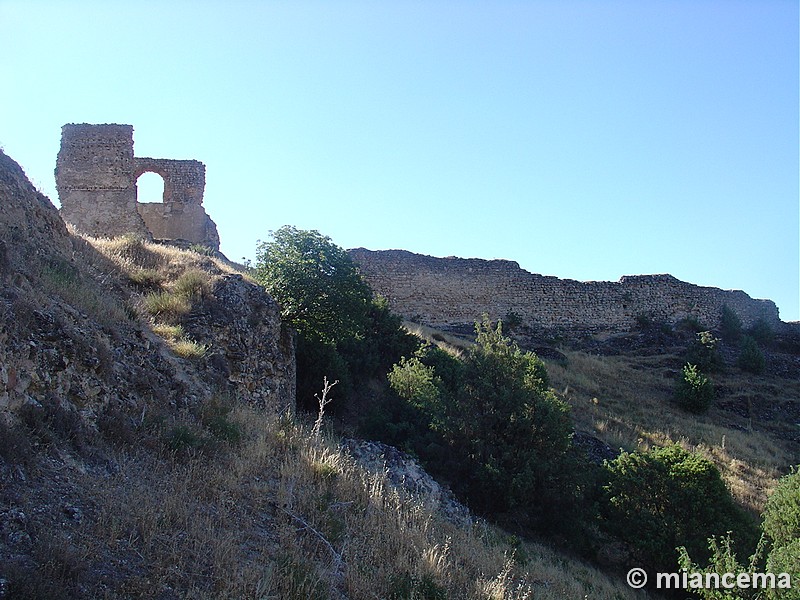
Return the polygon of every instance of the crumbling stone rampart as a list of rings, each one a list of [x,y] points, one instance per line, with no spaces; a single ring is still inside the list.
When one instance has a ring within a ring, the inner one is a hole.
[[[215,225],[202,207],[205,179],[205,166],[200,161],[145,158],[134,157],[133,140],[133,127],[129,125],[106,124],[102,125],[69,124],[62,127],[61,148],[57,158],[56,177],[62,217],[81,231],[96,236],[116,236],[127,233],[135,233],[157,239],[186,241],[219,250],[219,236]],[[159,174],[164,180],[163,203],[138,203],[136,181],[145,171]]]
[[[727,291],[683,282],[669,275],[624,276],[617,282],[584,282],[534,274],[521,269],[514,261],[430,257],[399,250],[373,251],[360,248],[349,251],[375,292],[386,297],[395,312],[426,324],[447,329],[468,328],[486,312],[492,319],[504,318],[511,312],[517,313],[528,327],[551,332],[613,332],[630,331],[643,316],[654,321],[675,324],[686,318],[693,318],[705,327],[712,328],[719,323],[722,306],[727,305],[737,313],[746,327],[761,318],[773,325],[780,323],[777,308],[771,300],[754,300],[742,291]]]

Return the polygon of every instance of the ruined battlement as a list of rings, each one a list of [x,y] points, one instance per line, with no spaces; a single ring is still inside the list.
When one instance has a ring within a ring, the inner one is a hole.
[[[133,129],[131,125],[107,124],[67,124],[62,127],[61,147],[57,159],[56,180],[63,218],[81,231],[90,235],[112,237],[128,233],[139,234],[149,238],[168,240],[181,240],[219,250],[219,238],[216,226],[202,207],[205,184],[205,165],[200,161],[134,157]],[[155,172],[164,180],[164,195],[161,203],[138,203],[136,181],[144,172]]]
[[[375,292],[386,297],[392,309],[404,317],[444,329],[467,329],[486,312],[492,320],[505,318],[511,312],[516,313],[532,329],[547,332],[629,332],[643,316],[654,321],[675,324],[686,318],[696,319],[705,328],[718,326],[723,304],[735,311],[746,327],[761,319],[773,325],[780,323],[777,306],[771,301],[753,299],[742,291],[729,291],[686,283],[670,275],[643,275],[622,277],[618,282],[584,282],[534,274],[524,270],[515,261],[431,257],[400,250],[374,251],[360,248],[349,251],[365,278]]]

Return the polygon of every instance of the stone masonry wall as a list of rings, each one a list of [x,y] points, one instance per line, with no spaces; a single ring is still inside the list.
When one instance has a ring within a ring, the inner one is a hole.
[[[155,239],[184,240],[207,245],[215,249],[219,249],[219,237],[215,224],[208,216],[202,206],[203,195],[205,184],[205,164],[195,160],[176,160],[145,158],[134,158],[134,179],[146,172],[153,172],[159,174],[164,182],[163,202],[159,203],[137,203],[137,210]]]
[[[180,240],[204,245],[219,250],[219,238],[216,227],[201,206],[205,184],[205,166],[197,160],[173,160],[134,157],[132,126],[112,124],[99,125],[79,124],[67,124],[62,127],[61,147],[57,158],[56,177],[62,217],[81,231],[96,236],[116,236],[127,233],[135,233],[158,239]],[[164,179],[163,203],[138,203],[136,181],[143,172],[155,172]]]
[[[494,320],[505,317],[511,311],[517,313],[525,324],[535,329],[566,332],[570,330],[598,332],[628,331],[637,324],[637,319],[646,316],[656,321],[674,324],[685,318],[694,318],[703,326],[711,328],[719,323],[722,306],[726,304],[738,314],[746,327],[763,318],[771,324],[779,323],[777,306],[769,300],[754,300],[742,291],[728,291],[685,283],[669,275],[624,276],[617,282],[584,282],[528,273],[514,261],[431,257],[398,250],[372,251],[360,248],[349,251],[365,278],[376,293],[385,296],[395,312],[426,324],[447,329],[470,327],[485,312]]]
[[[94,235],[113,237],[127,233],[150,234],[137,211],[136,189],[134,184],[133,127],[129,125],[65,125],[62,129],[61,147],[57,159],[56,180],[63,219],[81,231]]]

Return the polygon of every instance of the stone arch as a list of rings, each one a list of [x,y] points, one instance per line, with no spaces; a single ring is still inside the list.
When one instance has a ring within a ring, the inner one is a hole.
[[[162,175],[153,171],[145,171],[136,177],[136,198],[138,203],[164,203],[164,192],[166,187],[166,183]]]
[[[145,173],[150,172],[160,175],[164,182],[163,201],[152,203],[137,202],[137,210],[155,239],[183,240],[187,242],[207,245],[215,249],[219,248],[219,240],[216,228],[203,209],[202,202],[205,183],[205,166],[200,161],[144,158],[135,158],[133,173],[136,178]]]
[[[177,202],[187,204],[201,205],[205,186],[205,166],[202,162],[194,160],[183,160],[142,158],[136,157],[134,161],[133,173],[135,178],[146,172],[156,173],[164,179],[164,193],[163,200],[165,204]]]

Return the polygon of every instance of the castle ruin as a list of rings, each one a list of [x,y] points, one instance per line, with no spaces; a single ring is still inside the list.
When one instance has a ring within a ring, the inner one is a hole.
[[[727,306],[737,314],[746,328],[762,320],[774,328],[781,324],[777,307],[772,301],[753,299],[744,292],[700,286],[681,281],[670,275],[642,275],[622,277],[618,282],[593,281],[584,282],[534,274],[524,270],[515,261],[432,257],[399,250],[374,251],[358,248],[349,251],[365,279],[376,293],[386,297],[392,310],[408,319],[442,329],[463,332],[472,331],[474,322],[486,313],[492,320],[505,319],[513,312],[532,330],[545,335],[629,332],[644,320],[673,325],[690,318],[709,330],[719,325],[723,306]]]
[[[216,226],[202,206],[205,183],[205,164],[196,160],[177,160],[134,157],[133,126],[117,124],[68,124],[63,126],[61,144],[55,172],[62,217],[83,233],[100,237],[112,237],[128,233],[139,234],[151,239],[189,242],[219,251],[219,238]],[[164,182],[163,202],[159,203],[142,203],[137,200],[137,180],[144,172],[153,172],[161,176]]]

